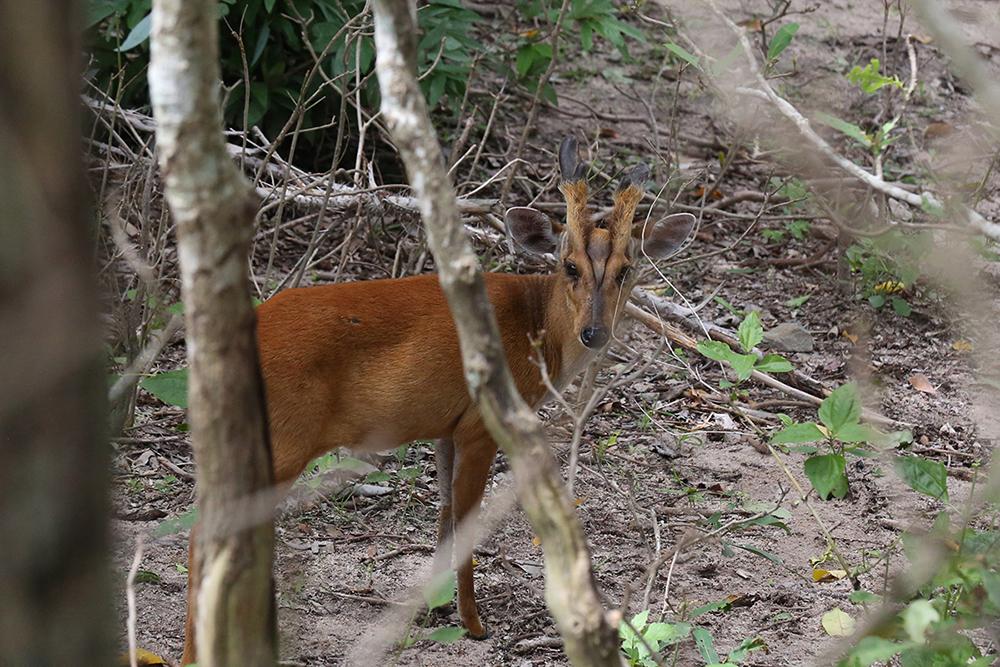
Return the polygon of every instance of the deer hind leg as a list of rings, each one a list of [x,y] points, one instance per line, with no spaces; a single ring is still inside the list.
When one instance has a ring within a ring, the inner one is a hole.
[[[433,571],[435,575],[448,570],[451,566],[453,547],[453,531],[454,527],[453,514],[452,488],[455,452],[454,443],[451,438],[442,438],[437,443],[435,449],[435,458],[439,491],[439,509],[437,543]]]
[[[454,434],[455,464],[452,482],[452,506],[454,527],[467,534],[474,523],[497,450],[496,446],[484,427],[476,409],[472,408],[462,419]],[[463,624],[472,638],[481,639],[488,635],[480,619],[475,597],[471,538],[460,539],[457,548],[459,553],[467,552],[458,562],[458,604],[460,616]]]

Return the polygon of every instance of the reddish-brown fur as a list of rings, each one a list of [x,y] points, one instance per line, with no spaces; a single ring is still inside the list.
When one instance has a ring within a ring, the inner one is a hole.
[[[437,460],[440,496],[438,568],[447,566],[451,559],[446,550],[454,527],[478,509],[497,449],[467,391],[455,327],[436,275],[293,289],[276,295],[258,308],[258,341],[269,415],[275,484],[291,483],[312,459],[338,446],[374,452],[419,439],[438,439]],[[606,229],[593,226],[586,209],[587,187],[577,168],[574,143],[562,168],[575,179],[562,183],[569,211],[565,229],[531,208],[508,212],[508,224],[515,239],[560,254],[560,266],[549,276],[486,274],[484,282],[500,328],[504,350],[518,389],[526,401],[537,406],[546,396],[532,341],[539,340],[547,370],[558,387],[568,381],[606,345],[620,319],[634,277],[622,271],[634,259],[632,216],[643,191],[630,180],[615,196],[615,211]],[[473,638],[486,636],[475,602],[471,557],[465,557],[458,566],[458,603],[461,620]],[[694,218],[675,219],[642,235],[661,254],[680,245],[690,230]],[[199,567],[192,530],[189,576],[188,617],[183,665],[195,660],[193,620]],[[585,330],[601,332],[585,345]]]

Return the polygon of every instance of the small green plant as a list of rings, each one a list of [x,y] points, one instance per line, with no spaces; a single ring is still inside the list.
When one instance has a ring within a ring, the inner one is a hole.
[[[172,493],[179,482],[178,478],[174,475],[167,475],[155,482],[154,487],[159,493],[166,495]]]
[[[820,443],[819,446],[797,447],[798,451],[809,454],[804,466],[805,473],[821,499],[845,497],[850,489],[846,470],[847,456],[862,457],[873,457],[879,449],[885,449],[912,440],[910,432],[883,433],[871,426],[861,423],[861,402],[857,386],[852,383],[841,386],[830,394],[821,404],[818,411],[819,422],[795,422],[784,416],[785,426],[771,437],[771,443],[779,445]],[[937,499],[947,500],[947,471],[941,463],[920,457],[899,455],[894,458],[894,465],[901,478],[913,489]]]
[[[466,632],[464,628],[455,626],[442,626],[429,631],[422,629],[418,630],[414,626],[415,615],[410,618],[406,633],[400,643],[400,648],[404,649],[412,646],[419,641],[427,641],[442,644],[451,644],[462,638]],[[457,577],[453,569],[435,576],[429,584],[422,591],[428,612],[443,607],[452,603],[456,593]]]
[[[767,57],[769,63],[774,63],[789,46],[800,27],[798,23],[792,22],[781,26],[776,32],[771,40],[768,48]]]
[[[599,440],[596,444],[594,451],[594,457],[597,462],[602,463],[606,460],[607,451],[616,444],[621,433],[620,429],[611,434],[606,438]],[[648,415],[644,412],[642,419],[647,421],[646,429],[650,423]]]
[[[739,382],[747,380],[754,370],[765,372],[788,372],[793,370],[791,363],[779,354],[768,354],[758,358],[752,351],[763,339],[763,329],[759,314],[755,311],[745,316],[738,329],[739,344],[744,353],[735,352],[726,342],[707,340],[698,342],[697,349],[704,356],[717,361],[728,363],[734,371]]]
[[[891,135],[898,125],[898,117],[878,125],[872,131],[867,132],[859,126],[827,113],[818,113],[815,118],[820,122],[840,132],[866,148],[876,157],[883,155],[887,148],[900,137]],[[880,73],[880,63],[878,59],[872,59],[866,67],[855,66],[846,76],[849,82],[860,87],[862,91],[869,95],[874,94],[886,86],[900,88],[904,85],[897,77],[888,77]]]
[[[188,368],[183,368],[175,370],[163,372],[144,378],[140,383],[141,387],[168,405],[183,408],[188,408],[187,396]]]
[[[967,634],[980,628],[994,627],[1000,614],[1000,550],[996,549],[1000,536],[995,530],[977,531],[963,525],[952,527],[946,513],[937,516],[930,533],[921,535],[903,534],[904,553],[912,564],[926,557],[928,543],[935,543],[949,556],[912,598],[903,601],[895,618],[879,625],[877,633],[861,637],[847,655],[838,663],[838,667],[868,667],[877,662],[888,662],[898,655],[899,664],[906,666],[928,665],[985,667],[993,664],[997,654],[984,655]],[[855,591],[850,601],[861,604],[881,604],[881,598],[865,591]]]
[[[640,42],[646,42],[643,33],[618,18],[619,10],[611,0],[572,0],[564,20],[564,32],[578,37],[580,47],[585,53],[593,49],[595,36],[601,37],[618,50],[623,57],[629,58],[627,38]],[[522,32],[516,46],[515,69],[518,79],[529,89],[535,89],[553,58],[553,50],[548,34],[536,29]],[[544,15],[552,26],[558,18],[562,4],[553,0],[528,0],[520,2],[518,15],[531,21]],[[541,94],[542,99],[556,104],[556,93],[551,84],[546,84]]]
[[[873,94],[885,86],[891,86],[897,88],[903,88],[903,82],[897,77],[888,77],[880,73],[880,61],[876,58],[872,58],[869,63],[864,67],[856,66],[846,75],[849,82],[859,87],[867,94]]]
[[[378,88],[374,70],[375,48],[368,5],[360,0],[297,0],[294,4],[272,0],[222,0],[216,4],[220,25],[220,64],[223,83],[230,88],[223,114],[228,127],[260,126],[268,137],[277,136],[297,107],[302,107],[302,127],[313,127],[339,117],[343,123],[353,123],[352,113],[342,113],[342,97],[352,95],[355,82],[360,82],[360,99],[367,109],[378,109]],[[92,63],[87,78],[100,90],[108,91],[125,107],[148,105],[145,71],[149,57],[148,39],[151,28],[150,0],[88,0],[86,7],[87,46]],[[458,110],[482,47],[474,32],[482,17],[457,0],[429,0],[421,3],[417,15],[418,26],[417,61],[422,89],[431,107],[444,102],[452,110]],[[314,55],[322,55],[323,77],[313,74]],[[303,142],[321,142],[321,133],[303,133]],[[498,68],[502,62],[498,55],[486,54],[487,64]]]
[[[691,634],[691,625],[683,622],[673,623],[658,622],[648,623],[649,609],[634,615],[628,623],[621,623],[619,630],[622,650],[631,667],[655,667],[659,664],[654,656],[667,647],[684,639]]]
[[[906,234],[894,230],[880,237],[860,239],[845,250],[845,257],[851,271],[857,278],[858,297],[867,300],[876,311],[889,304],[897,315],[908,317],[913,309],[906,297],[907,293],[913,292],[920,276],[923,259],[932,251],[932,239],[924,234]]]
[[[709,631],[701,627],[697,627],[691,631],[697,648],[707,667],[733,667],[744,661],[752,651],[766,649],[767,645],[760,637],[747,638],[734,650],[727,655],[725,661],[721,660],[714,646],[714,641]]]

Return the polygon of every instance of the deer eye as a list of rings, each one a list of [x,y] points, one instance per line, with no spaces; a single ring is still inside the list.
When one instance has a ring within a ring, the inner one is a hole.
[[[631,266],[625,264],[620,270],[618,274],[616,279],[618,284],[623,285],[627,279],[630,274],[631,270]]]
[[[564,267],[565,271],[568,277],[575,281],[580,277],[579,271],[577,266],[572,262],[565,262]]]

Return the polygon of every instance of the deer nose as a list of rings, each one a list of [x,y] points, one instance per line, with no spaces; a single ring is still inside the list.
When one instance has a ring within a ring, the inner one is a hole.
[[[606,329],[599,327],[588,327],[583,329],[580,335],[581,342],[587,347],[591,349],[598,349],[602,347],[608,342],[609,336]]]

